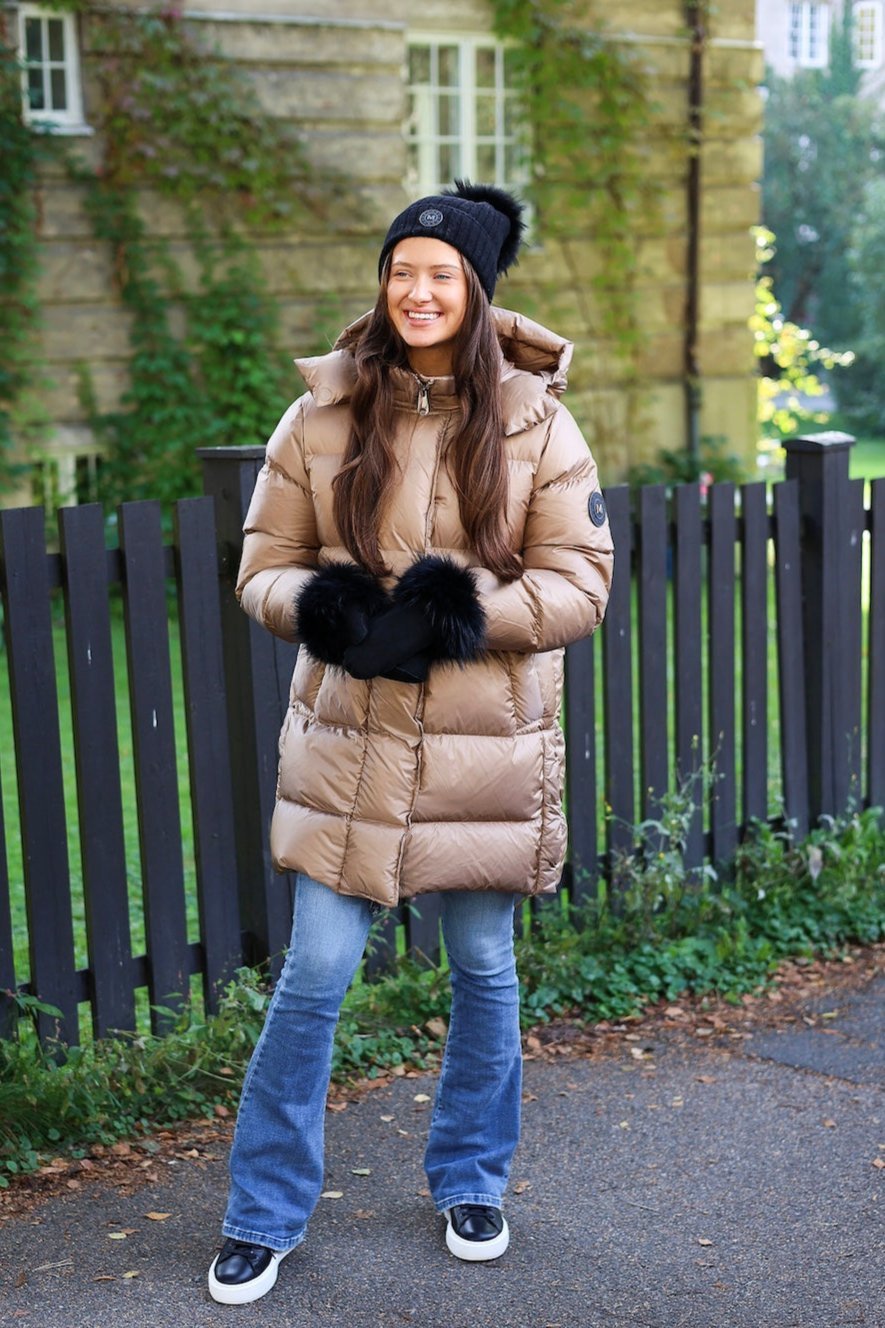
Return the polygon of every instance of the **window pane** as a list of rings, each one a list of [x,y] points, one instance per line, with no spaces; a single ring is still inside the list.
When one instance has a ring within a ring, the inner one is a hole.
[[[459,83],[459,52],[457,46],[441,46],[438,51],[438,78],[440,87],[457,87]]]
[[[430,50],[428,46],[413,47],[409,51],[409,82],[414,85],[420,83],[425,84],[430,82]]]
[[[527,177],[528,155],[524,146],[518,143],[506,145],[504,156],[504,178],[509,182],[523,180]]]
[[[460,102],[457,95],[443,94],[439,96],[438,111],[438,132],[441,136],[450,137],[457,136],[460,128],[459,119],[459,112]]]
[[[26,57],[28,62],[39,62],[43,59],[42,44],[41,19],[27,18],[25,22],[25,39]]]
[[[496,103],[493,95],[485,95],[479,94],[476,99],[476,130],[478,135],[482,137],[490,137],[496,134]]]
[[[49,59],[53,61],[64,62],[64,27],[61,19],[51,19],[47,21],[48,37]]]
[[[52,110],[67,110],[67,98],[65,72],[64,68],[53,68],[50,72],[50,89]]]
[[[497,175],[496,168],[496,149],[494,144],[488,145],[477,145],[476,151],[477,173],[479,178],[484,181],[494,181]]]
[[[518,102],[515,97],[510,96],[505,98],[503,104],[503,112],[504,134],[509,137],[519,130],[521,122]]]
[[[495,88],[495,49],[490,47],[478,47],[476,53],[476,87]]]
[[[28,100],[31,110],[39,111],[46,109],[45,104],[42,68],[32,68],[27,71]]]
[[[439,148],[439,180],[444,184],[451,182],[455,177],[461,173],[461,156],[459,144],[441,144]]]

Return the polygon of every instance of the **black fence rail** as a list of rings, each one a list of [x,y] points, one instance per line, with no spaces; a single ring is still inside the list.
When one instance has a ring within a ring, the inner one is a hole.
[[[276,786],[277,740],[296,652],[246,619],[233,597],[243,515],[263,458],[263,448],[204,450],[205,497],[177,503],[173,539],[165,540],[156,503],[126,504],[119,510],[119,549],[107,550],[104,517],[95,505],[60,512],[57,552],[47,550],[42,509],[0,512],[0,576],[4,629],[12,751],[0,752],[0,774],[16,786],[17,808],[0,794],[0,1036],[14,1032],[18,992],[57,1007],[64,1020],[39,1014],[40,1035],[76,1043],[85,1019],[96,1037],[136,1026],[139,1004],[150,1003],[152,1026],[159,1031],[199,977],[209,1010],[239,962],[280,961],[290,927],[292,882],[273,873],[267,834]],[[728,862],[751,820],[778,818],[802,835],[822,813],[885,803],[885,478],[865,487],[847,477],[851,438],[829,433],[789,444],[786,481],[773,486],[648,487],[632,502],[625,487],[606,492],[618,556],[612,598],[602,632],[566,651],[567,789],[571,844],[564,882],[576,900],[596,890],[616,854],[633,846],[635,822],[657,816],[663,796],[704,767],[716,777],[692,782],[696,803],[686,865]],[[435,960],[440,950],[438,898],[429,895],[388,915],[366,964],[370,975],[389,965],[400,922],[410,947]],[[128,843],[121,757],[130,749],[138,844]],[[126,663],[114,660],[114,624],[122,620]],[[176,734],[176,698],[184,719]]]

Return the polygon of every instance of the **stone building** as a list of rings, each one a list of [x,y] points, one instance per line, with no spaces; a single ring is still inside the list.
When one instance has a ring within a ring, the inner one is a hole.
[[[800,69],[828,67],[830,59],[830,39],[834,23],[841,19],[849,0],[756,0],[758,34],[766,62],[777,74],[788,77]],[[855,65],[862,71],[861,92],[885,105],[885,5],[882,0],[851,0]]]
[[[762,55],[755,38],[755,0],[713,6],[694,43],[688,22],[706,7],[666,0],[575,0],[580,21],[637,60],[647,73],[650,107],[644,167],[655,186],[650,206],[630,215],[628,239],[635,255],[634,304],[640,335],[627,368],[608,348],[590,281],[605,260],[591,233],[552,238],[538,218],[528,253],[498,289],[497,301],[550,324],[577,342],[568,400],[598,455],[605,483],[618,482],[632,464],[686,443],[687,431],[726,438],[730,449],[751,458],[755,445],[755,360],[747,321],[753,309],[754,226],[759,210]],[[245,69],[266,107],[296,124],[313,162],[334,165],[348,180],[346,200],[323,227],[254,241],[280,309],[284,345],[301,354],[316,334],[318,303],[334,295],[342,323],[366,309],[374,298],[375,263],[384,222],[408,201],[460,174],[518,187],[527,171],[508,78],[507,46],[492,35],[492,10],[480,0],[321,0],[185,0],[184,17],[198,40]],[[93,233],[79,188],[60,172],[44,179],[39,210],[42,352],[49,375],[44,400],[52,425],[48,449],[64,490],[96,450],[78,395],[77,366],[88,363],[101,410],[118,403],[127,381],[129,317],[115,295],[112,256]],[[91,131],[93,19],[90,9],[61,13],[25,2],[5,9],[20,31],[31,105],[28,115],[74,137],[87,161],[100,147]],[[142,214],[187,270],[187,245],[179,214],[161,199],[146,197]],[[702,133],[697,172],[689,170],[691,88]],[[522,130],[534,152],[536,125]],[[589,120],[587,151],[593,152],[593,119]],[[687,399],[697,408],[687,424]],[[301,388],[293,370],[292,395]]]

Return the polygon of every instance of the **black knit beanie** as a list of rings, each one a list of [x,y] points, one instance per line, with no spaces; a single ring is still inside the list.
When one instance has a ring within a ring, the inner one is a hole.
[[[512,195],[497,187],[455,180],[455,190],[443,190],[442,194],[423,198],[413,203],[395,218],[389,229],[382,248],[379,263],[379,277],[385,260],[398,241],[408,237],[425,236],[441,240],[455,248],[471,263],[490,301],[493,297],[497,277],[507,271],[516,260],[525,226],[522,217],[525,206]]]

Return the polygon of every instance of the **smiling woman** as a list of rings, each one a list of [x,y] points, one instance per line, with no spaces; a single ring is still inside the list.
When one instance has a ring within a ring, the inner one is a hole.
[[[501,1208],[520,1127],[521,1073],[518,984],[513,951],[514,906],[522,897],[556,890],[564,860],[563,741],[559,720],[564,646],[595,631],[605,610],[612,569],[611,537],[593,457],[560,399],[572,346],[542,327],[491,305],[497,276],[514,263],[523,229],[520,202],[497,188],[458,182],[454,190],[414,202],[392,222],[379,258],[380,287],[374,309],[343,333],[331,355],[297,362],[309,389],[286,413],[272,436],[249,510],[238,587],[243,608],[274,634],[301,643],[281,738],[277,804],[270,833],[274,862],[298,873],[291,945],[244,1088],[233,1153],[224,1245],[209,1274],[210,1294],[223,1303],[246,1303],[272,1289],[282,1257],[302,1241],[322,1187],[324,1106],[335,1021],[378,909],[438,890],[453,995],[447,1046],[424,1162],[433,1203],[446,1220],[445,1247],[459,1259],[484,1262],[504,1254],[510,1237]]]

